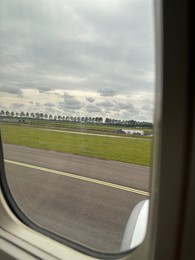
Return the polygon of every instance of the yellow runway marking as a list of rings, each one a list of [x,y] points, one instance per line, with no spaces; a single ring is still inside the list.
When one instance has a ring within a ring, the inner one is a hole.
[[[81,176],[74,174],[51,169],[46,168],[38,166],[28,164],[14,161],[5,159],[4,161],[7,163],[29,168],[38,170],[50,173],[61,175],[67,177],[76,179],[84,181],[101,185],[118,189],[138,194],[140,195],[149,196],[149,192],[144,191],[136,189],[123,186],[112,183],[99,180],[87,177]]]

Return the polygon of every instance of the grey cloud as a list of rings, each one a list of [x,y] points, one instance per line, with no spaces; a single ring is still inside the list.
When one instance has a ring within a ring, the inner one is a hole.
[[[38,89],[40,93],[44,93],[49,91],[52,90],[48,87],[38,87]]]
[[[121,108],[119,109],[126,110],[134,110],[134,106],[132,104],[128,103],[120,103],[119,101],[118,106]]]
[[[95,113],[102,112],[101,108],[95,105],[91,104],[90,104],[86,106],[86,111],[89,113]]]
[[[115,105],[115,103],[108,101],[104,101],[96,104],[99,106],[106,107],[106,108],[110,107],[114,107]]]
[[[120,112],[120,108],[116,106],[112,108],[112,111],[115,112]]]
[[[142,109],[146,112],[146,111],[149,112],[153,112],[154,110],[153,106],[148,105],[144,105],[143,107],[142,105]]]
[[[64,95],[54,92],[53,94],[55,95],[59,98],[63,98],[64,96]]]
[[[64,102],[66,103],[60,102],[58,107],[61,109],[66,110],[77,110],[82,108],[84,106],[77,100],[72,101],[74,100],[68,102]]]
[[[112,1],[112,7],[109,1],[92,1],[88,0],[78,1],[49,1],[31,0],[25,1],[1,0],[1,12],[0,21],[1,25],[0,34],[1,39],[0,46],[1,58],[0,60],[1,80],[5,86],[5,82],[15,82],[20,96],[23,89],[37,89],[42,93],[59,89],[86,91],[87,90],[97,92],[104,97],[114,96],[118,93],[126,94],[130,91],[138,92],[143,90],[150,91],[154,89],[154,84],[152,80],[148,80],[147,75],[154,70],[154,55],[153,26],[152,24],[153,14],[152,0],[148,1],[144,0],[137,1],[119,0]],[[73,107],[82,109],[82,103],[76,99],[68,99],[62,103],[65,108]],[[92,99],[86,99],[88,102],[93,103]]]
[[[83,103],[82,103],[72,95],[71,95],[67,93],[65,93],[64,96],[64,101],[59,103],[59,108],[64,110],[68,109],[69,110],[74,110],[81,109],[83,107]]]
[[[56,106],[52,103],[44,103],[44,106],[49,107],[53,107]]]
[[[153,100],[150,100],[146,99],[148,100],[144,100],[141,102],[145,104],[142,105],[142,109],[145,111],[149,112],[153,112],[154,110],[154,102],[151,101]]]
[[[38,1],[28,1],[28,5],[23,1],[19,1],[15,4],[11,0],[2,1],[3,12],[2,19],[3,24],[2,28],[3,50],[5,49],[5,58],[3,63],[17,61],[16,71],[13,76],[15,80],[20,77],[24,79],[31,77],[34,81],[34,88],[37,84],[54,89],[57,87],[63,88],[68,82],[55,82],[55,74],[71,75],[73,77],[89,77],[84,87],[88,89],[94,89],[98,86],[96,82],[101,82],[103,77],[105,86],[113,85],[116,81],[118,89],[133,88],[134,84],[130,84],[127,86],[122,86],[124,78],[127,82],[131,83],[131,73],[128,74],[127,80],[123,72],[125,68],[130,71],[136,67],[138,72],[142,68],[148,68],[148,64],[152,63],[151,56],[146,57],[152,48],[146,48],[146,43],[151,41],[151,39],[143,41],[142,37],[148,37],[150,28],[148,25],[150,20],[149,4],[145,5],[145,1],[139,1],[139,5],[133,1],[117,1],[113,4],[111,10],[109,5],[104,5],[103,10],[101,4],[95,4],[89,1],[85,1],[80,4],[74,1],[64,3],[60,1],[52,2],[50,6]],[[70,88],[78,89],[83,85],[71,83]],[[54,74],[54,80],[49,80],[48,75]],[[142,22],[137,16],[144,17],[146,21]],[[147,33],[142,29],[148,26]],[[10,15],[9,19],[9,23],[7,22],[7,14]],[[91,75],[96,75],[92,81]],[[141,83],[138,88],[142,88]]]
[[[87,97],[86,100],[91,103],[92,103],[96,100],[95,99],[91,97]]]
[[[22,95],[23,93],[23,91],[19,88],[15,86],[3,86],[1,87],[0,88],[0,92],[5,92],[6,93],[18,95]]]
[[[35,103],[36,107],[41,107],[42,106],[40,102],[37,102]]]
[[[10,106],[10,108],[15,109],[20,109],[24,107],[24,104],[18,103],[11,103]]]
[[[115,96],[117,92],[116,90],[108,88],[104,88],[106,89],[102,89],[98,90],[98,93],[100,93],[100,95],[105,97],[106,95],[106,97],[109,96]]]
[[[153,117],[153,112],[152,115],[150,111],[140,111],[137,113],[137,117],[141,120],[139,121],[148,121],[153,122],[154,118]]]

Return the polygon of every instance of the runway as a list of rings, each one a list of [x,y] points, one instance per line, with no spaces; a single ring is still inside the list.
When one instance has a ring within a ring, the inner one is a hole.
[[[46,151],[24,147],[11,145],[3,145],[7,178],[12,192],[18,204],[27,216],[32,219],[35,223],[60,235],[88,246],[100,251],[111,252],[115,252],[119,251],[122,238],[125,227],[130,214],[133,208],[140,200],[148,198],[150,167],[144,167],[113,161],[109,161],[67,154],[60,153],[52,151]]]

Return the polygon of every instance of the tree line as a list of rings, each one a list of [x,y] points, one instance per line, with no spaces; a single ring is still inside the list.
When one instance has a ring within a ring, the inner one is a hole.
[[[37,113],[31,112],[32,113],[22,111],[20,112],[8,111],[1,110],[0,115],[1,118],[14,119],[23,120],[23,123],[26,119],[31,120],[41,120],[62,121],[68,122],[83,123],[89,123],[98,124],[96,123],[108,125],[124,126],[139,127],[143,127],[152,128],[153,124],[150,122],[145,121],[127,120],[114,119],[110,118],[106,118],[104,122],[103,117],[90,117],[84,116],[86,117],[74,116],[68,116],[54,115],[45,113],[41,113],[35,112]]]

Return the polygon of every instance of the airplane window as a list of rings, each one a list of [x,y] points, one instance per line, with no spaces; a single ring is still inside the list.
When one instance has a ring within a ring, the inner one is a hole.
[[[104,0],[94,1],[34,0],[24,1],[0,0],[0,56],[0,123],[3,146],[6,183],[5,191],[10,194],[10,204],[18,217],[26,224],[62,242],[80,245],[99,252],[112,253],[119,253],[139,245],[144,238],[146,228],[150,193],[149,188],[152,146],[154,101],[154,45],[153,0]]]

